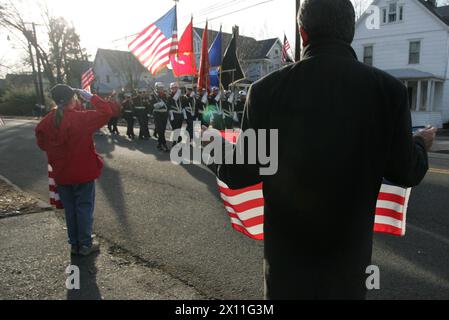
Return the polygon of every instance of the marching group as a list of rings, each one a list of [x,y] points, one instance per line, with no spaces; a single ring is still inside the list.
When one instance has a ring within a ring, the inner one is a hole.
[[[205,127],[210,125],[219,130],[232,129],[241,125],[247,95],[246,91],[240,91],[237,96],[231,91],[220,92],[219,88],[213,87],[209,93],[205,90],[197,93],[191,85],[181,89],[178,83],[171,83],[168,93],[163,83],[159,82],[155,84],[154,93],[146,90],[138,90],[133,93],[112,94],[108,99],[114,114],[109,123],[108,128],[111,134],[119,134],[117,126],[120,115],[127,122],[127,137],[132,140],[136,139],[134,126],[136,118],[139,125],[139,139],[148,141],[151,137],[149,126],[149,121],[152,114],[155,127],[154,136],[158,141],[157,148],[161,151],[169,152],[165,134],[169,122],[172,130],[180,130],[186,123],[186,131],[192,139],[194,128],[194,121],[200,121]],[[182,136],[177,141],[173,141],[173,146],[182,141]]]

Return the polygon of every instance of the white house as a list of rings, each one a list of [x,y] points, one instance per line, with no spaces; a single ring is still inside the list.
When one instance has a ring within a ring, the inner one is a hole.
[[[237,55],[247,80],[253,82],[258,80],[268,74],[281,68],[282,66],[282,42],[277,38],[268,39],[259,41],[253,38],[239,35],[237,43]],[[194,28],[194,49],[197,59],[197,64],[199,65],[201,53],[202,38],[204,29],[198,28]],[[222,32],[222,47],[223,55],[232,38],[232,34]],[[217,31],[209,30],[208,34],[209,48],[218,33]]]
[[[353,43],[353,47],[361,61],[385,71],[401,80],[408,88],[413,121],[413,126],[422,126],[431,124],[440,128],[449,121],[449,6],[437,7],[435,0],[376,0],[371,4],[379,9],[380,17],[380,28],[373,29],[368,26],[373,17],[373,12],[370,8],[359,20],[356,25],[355,39]]]
[[[167,84],[176,80],[175,79],[171,70],[165,69],[156,76],[158,77],[153,77],[149,71],[144,68],[130,52],[114,50],[98,49],[93,66],[95,77],[95,81],[93,85],[94,89],[101,94],[106,94],[110,93],[114,90],[118,92],[122,90],[141,89],[147,89],[153,87],[155,82],[160,81]]]

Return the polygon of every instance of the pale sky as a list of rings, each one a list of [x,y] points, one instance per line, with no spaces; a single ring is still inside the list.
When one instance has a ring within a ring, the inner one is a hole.
[[[174,4],[174,0],[128,0],[124,1],[88,0],[15,0],[14,4],[20,6],[28,21],[41,21],[40,14],[37,4],[46,3],[55,16],[62,16],[74,24],[81,37],[81,45],[87,48],[92,60],[98,48],[126,50],[129,40],[113,41],[139,32],[166,13]],[[259,40],[278,36],[282,40],[285,32],[293,48],[295,40],[295,0],[272,0],[271,1],[243,11],[234,13],[210,22],[209,27],[217,31],[222,23],[224,32],[231,32],[232,25],[239,25],[241,35],[250,36]],[[206,18],[211,19],[267,0],[180,0],[178,4],[178,32],[182,33],[190,20],[191,13],[193,14],[195,26],[204,28]],[[8,34],[2,30],[0,34],[0,64],[11,65],[18,62],[26,53],[13,41],[7,41]],[[9,70],[0,66],[0,78]],[[209,14],[204,13],[209,7]],[[41,26],[41,32],[46,30]],[[19,64],[18,68],[25,68]]]

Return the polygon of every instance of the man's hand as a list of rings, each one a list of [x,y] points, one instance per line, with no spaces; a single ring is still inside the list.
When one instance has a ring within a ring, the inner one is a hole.
[[[84,100],[88,102],[90,102],[93,97],[93,95],[89,92],[86,90],[76,89],[77,94]]]
[[[437,130],[436,128],[432,126],[429,126],[425,129],[419,130],[415,135],[415,137],[421,137],[424,141],[426,146],[426,150],[429,151],[431,149],[435,139]]]

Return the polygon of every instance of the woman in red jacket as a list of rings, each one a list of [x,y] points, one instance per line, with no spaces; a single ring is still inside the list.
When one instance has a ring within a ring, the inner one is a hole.
[[[93,244],[92,239],[93,216],[95,196],[95,180],[100,176],[103,165],[102,159],[96,152],[93,140],[93,134],[107,123],[112,116],[112,112],[108,102],[84,90],[73,89],[65,85],[58,85],[51,90],[52,97],[58,107],[44,118],[36,129],[36,136],[39,147],[47,153],[49,163],[53,169],[58,192],[65,209],[68,234],[72,254],[88,255],[99,250],[98,244]],[[75,99],[76,94],[94,106],[96,110],[79,111],[79,102]]]

